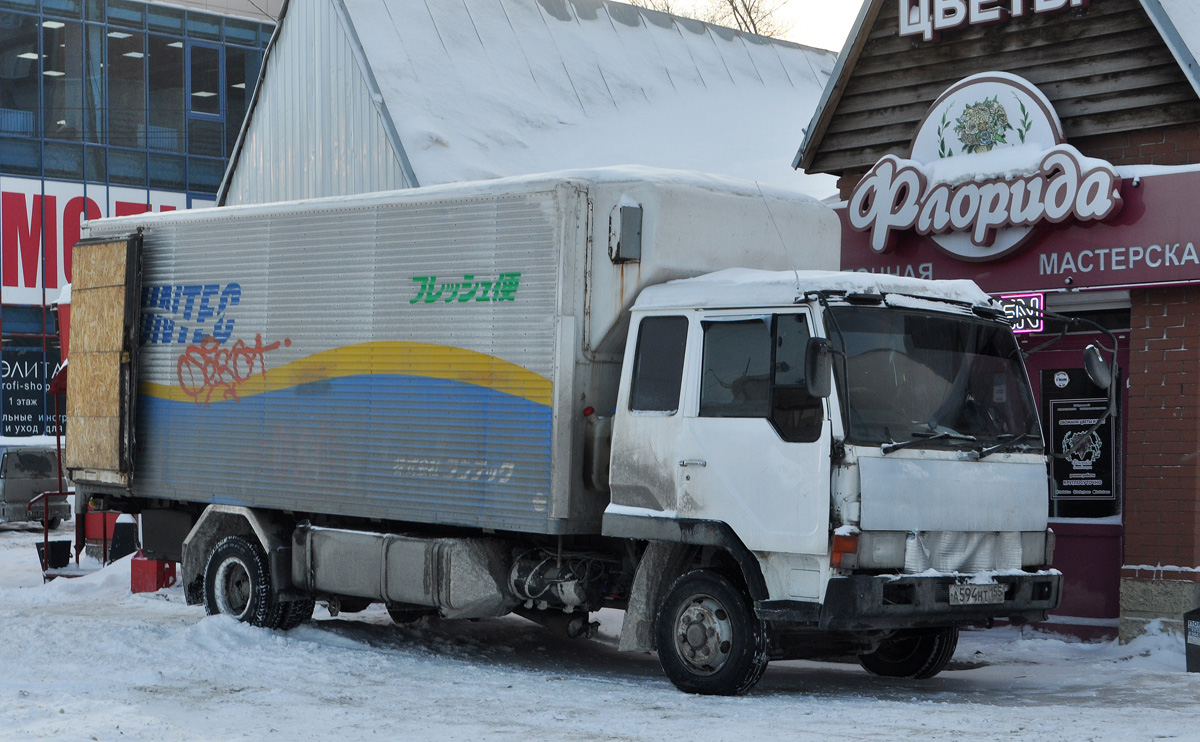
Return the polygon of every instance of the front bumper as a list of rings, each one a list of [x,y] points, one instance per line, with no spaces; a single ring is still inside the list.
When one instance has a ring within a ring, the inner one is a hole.
[[[977,624],[993,619],[1007,619],[1015,623],[1027,623],[1045,620],[1049,611],[1057,607],[1061,599],[1062,575],[1054,571],[1028,574],[996,575],[990,580],[1006,585],[1003,603],[963,606],[949,604],[949,585],[967,581],[970,576],[940,575],[879,576],[859,575],[833,578],[829,581],[823,605],[790,601],[761,601],[755,607],[760,618],[774,623],[813,626],[824,631],[848,632]]]

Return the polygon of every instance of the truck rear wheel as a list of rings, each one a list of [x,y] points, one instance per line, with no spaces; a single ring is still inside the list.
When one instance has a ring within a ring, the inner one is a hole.
[[[273,600],[271,594],[270,574],[265,553],[258,544],[239,536],[229,536],[218,543],[209,556],[204,573],[204,602],[208,615],[224,614],[256,626],[273,629],[280,627],[288,611],[288,604]]]
[[[310,599],[289,602],[284,604],[284,608],[281,620],[277,628],[285,631],[290,630],[311,619],[315,606],[315,601]]]
[[[959,632],[957,627],[947,627],[939,629],[898,633],[885,641],[873,652],[859,655],[859,661],[863,668],[872,673],[881,676],[920,679],[932,678],[944,669],[952,657],[957,646]]]
[[[751,689],[761,677],[768,663],[766,631],[762,623],[754,614],[746,594],[724,576],[710,570],[697,570],[683,574],[671,587],[661,605],[656,626],[657,649],[664,672],[677,687],[687,692],[714,695],[739,695]]]

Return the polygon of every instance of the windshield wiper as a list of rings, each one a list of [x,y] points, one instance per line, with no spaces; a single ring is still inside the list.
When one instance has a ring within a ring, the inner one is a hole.
[[[1040,440],[1040,436],[1033,433],[1026,433],[1015,437],[1011,434],[1005,434],[999,437],[1005,439],[995,445],[978,450],[978,459],[982,459],[994,453],[1004,451],[1014,447],[1024,441],[1031,438]]]
[[[971,442],[977,441],[976,437],[959,433],[952,431],[941,431],[943,432],[913,433],[914,437],[909,440],[901,442],[893,442],[881,445],[880,448],[882,454],[886,455],[892,452],[918,444],[941,439],[950,439]]]

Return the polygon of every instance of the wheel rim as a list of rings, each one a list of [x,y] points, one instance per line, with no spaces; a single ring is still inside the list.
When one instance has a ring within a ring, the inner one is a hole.
[[[732,648],[733,626],[728,612],[721,602],[709,595],[696,595],[682,607],[676,617],[674,634],[677,653],[693,673],[711,675],[716,673],[728,662]]]
[[[249,572],[244,562],[238,558],[230,558],[222,562],[218,569],[215,581],[215,601],[220,612],[241,619],[246,613],[249,607],[253,587]]]

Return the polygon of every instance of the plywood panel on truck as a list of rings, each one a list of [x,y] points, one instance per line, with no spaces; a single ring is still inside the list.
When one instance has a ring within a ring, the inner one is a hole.
[[[134,337],[138,314],[138,302],[140,236],[135,234],[126,239],[81,242],[73,247],[73,310],[71,321],[73,343],[68,372],[66,468],[76,482],[126,486],[132,465],[132,411],[130,390],[134,387],[137,344]]]

